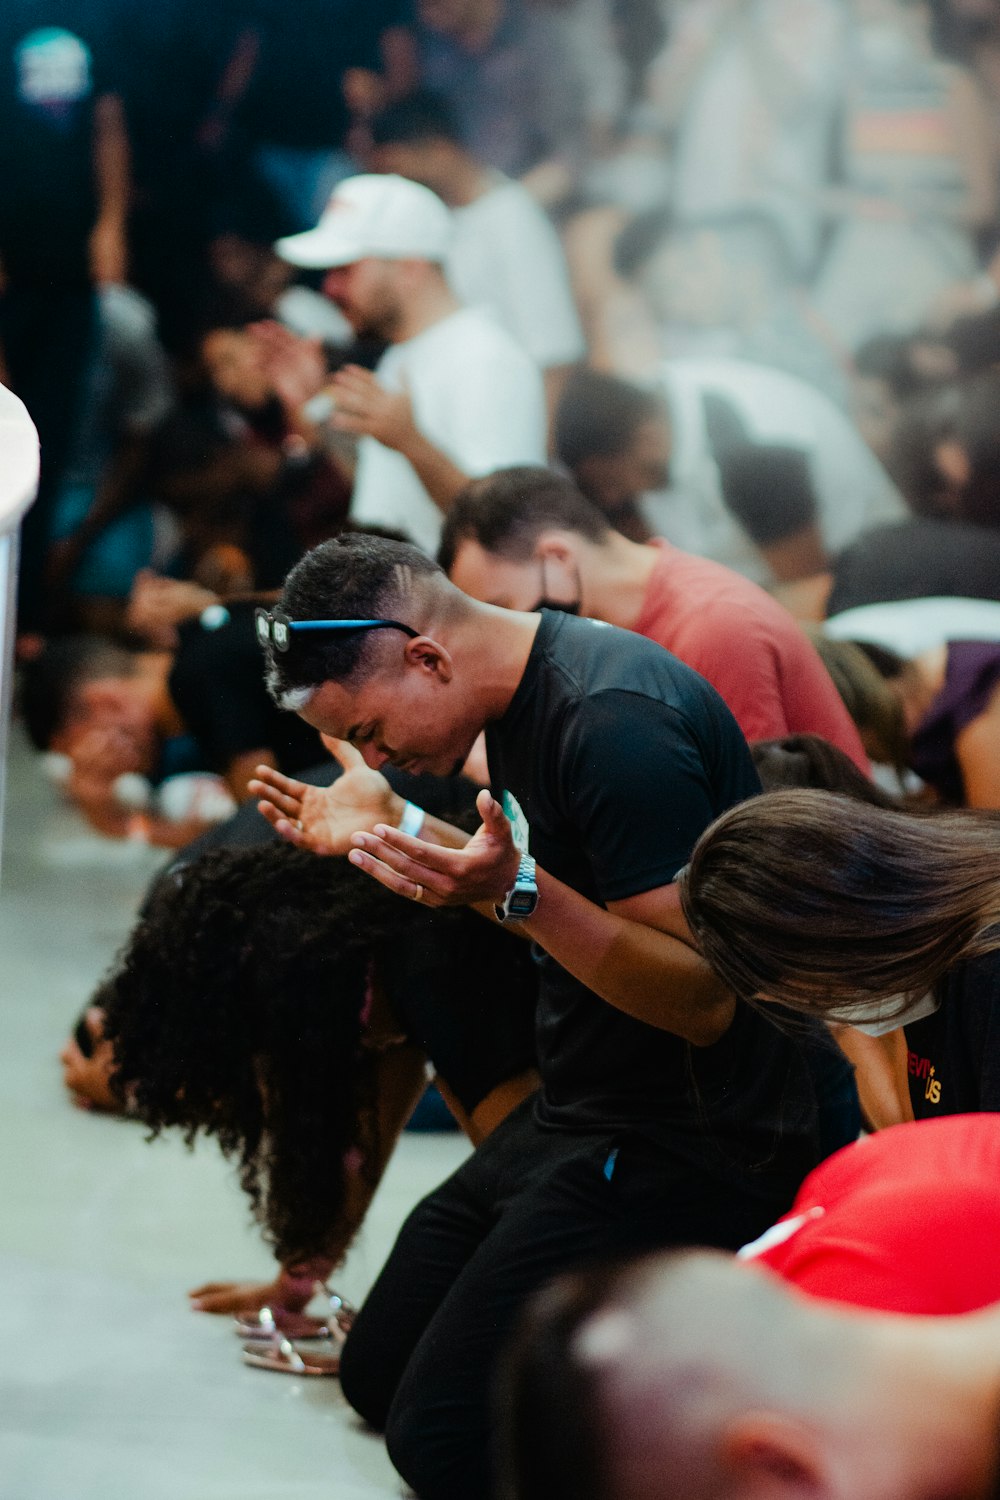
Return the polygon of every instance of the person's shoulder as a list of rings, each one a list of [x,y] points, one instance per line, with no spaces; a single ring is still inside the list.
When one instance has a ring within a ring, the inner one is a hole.
[[[741,608],[789,618],[788,611],[761,586],[725,564],[713,559],[685,551],[668,543],[659,541],[662,553],[653,577],[655,582],[671,580],[680,588],[697,592],[699,607],[710,608],[717,603],[728,608]]]
[[[786,426],[815,425],[855,434],[848,418],[825,392],[799,375],[765,364],[733,357],[717,357],[669,361],[664,364],[681,367],[676,371],[676,378],[705,393],[715,392],[740,405],[764,409],[773,421],[780,417]]]
[[[477,306],[463,306],[436,325],[440,333],[434,343],[436,359],[447,351],[447,359],[457,378],[465,379],[474,375],[477,384],[481,384],[484,377],[491,382],[500,377],[539,380],[538,367],[522,344],[504,328],[489,308]]]
[[[729,638],[731,646],[743,631],[752,631],[777,638],[798,639],[802,633],[790,613],[761,586],[722,563],[667,546],[651,581],[652,586],[648,596],[649,610],[644,610],[639,620],[654,626],[658,602],[674,616],[674,628],[682,628],[696,636],[714,634],[721,630],[738,632]],[[655,637],[652,628],[642,631]],[[661,643],[673,650],[667,639]],[[672,633],[669,620],[667,634]]]
[[[551,221],[538,201],[521,182],[497,171],[492,177],[490,185],[482,196],[468,207],[473,210],[480,209],[485,217],[487,212],[494,223],[504,222],[514,226],[535,228],[540,225],[554,233]]]
[[[766,389],[776,394],[797,395],[804,392],[808,395],[817,397],[822,404],[827,404],[827,398],[799,377],[783,370],[749,360],[727,356],[682,356],[665,359],[661,363],[662,372],[668,377],[684,383],[704,388],[738,391],[748,389]]]
[[[616,713],[642,713],[644,703],[655,717],[679,715],[692,721],[714,713],[721,700],[708,682],[667,647],[651,637],[593,620],[566,616],[544,638],[544,656],[566,685],[566,697],[574,699],[574,717],[579,724],[603,723]]]
[[[968,1012],[975,1011],[981,1019],[983,1012],[991,1013],[1000,1006],[1000,947],[989,952],[957,963],[943,976],[938,986],[942,1011],[947,1007],[957,1020],[968,1019]]]

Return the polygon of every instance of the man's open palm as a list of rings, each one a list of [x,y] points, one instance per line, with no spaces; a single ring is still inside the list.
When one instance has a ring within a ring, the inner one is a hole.
[[[324,736],[324,743],[343,768],[343,775],[328,787],[315,787],[286,776],[274,768],[258,766],[256,779],[249,783],[249,791],[259,798],[258,808],[281,836],[289,842],[321,855],[342,855],[348,853],[352,834],[371,830],[378,824],[395,821],[402,804],[383,775],[366,765],[359,751],[347,742]]]

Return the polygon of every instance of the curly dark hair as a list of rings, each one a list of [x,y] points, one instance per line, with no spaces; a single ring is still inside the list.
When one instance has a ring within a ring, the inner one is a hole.
[[[345,1155],[358,1153],[364,1170],[376,1177],[379,1147],[375,1113],[373,1055],[362,1046],[363,1017],[373,963],[427,914],[361,874],[344,860],[323,858],[281,843],[262,847],[213,851],[163,876],[133,934],[98,993],[117,1065],[112,1084],[156,1138],[166,1127],[181,1127],[190,1146],[200,1132],[216,1136],[225,1155],[238,1158],[241,1183],[280,1260],[286,1262],[326,1253],[345,1214]]]

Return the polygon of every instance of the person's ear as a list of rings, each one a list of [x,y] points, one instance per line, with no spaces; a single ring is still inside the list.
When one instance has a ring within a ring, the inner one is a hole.
[[[428,636],[419,636],[407,640],[404,655],[407,666],[413,667],[445,684],[451,681],[454,673],[453,659],[449,651],[441,644]]]
[[[731,1490],[746,1500],[832,1500],[829,1467],[820,1436],[812,1427],[791,1416],[771,1411],[750,1411],[729,1423],[722,1437],[720,1458],[732,1478]]]
[[[551,562],[565,566],[577,564],[578,552],[573,534],[560,530],[541,532],[537,539],[534,554],[536,560]]]
[[[972,466],[968,455],[960,443],[953,439],[939,442],[934,449],[934,461],[940,475],[954,488],[961,489],[968,485],[971,478]]]

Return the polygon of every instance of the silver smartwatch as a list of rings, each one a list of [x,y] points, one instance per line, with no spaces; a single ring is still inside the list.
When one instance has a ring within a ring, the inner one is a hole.
[[[516,878],[513,886],[507,892],[502,902],[494,905],[495,916],[500,923],[525,920],[533,914],[538,902],[538,895],[535,860],[528,854],[522,852]]]

